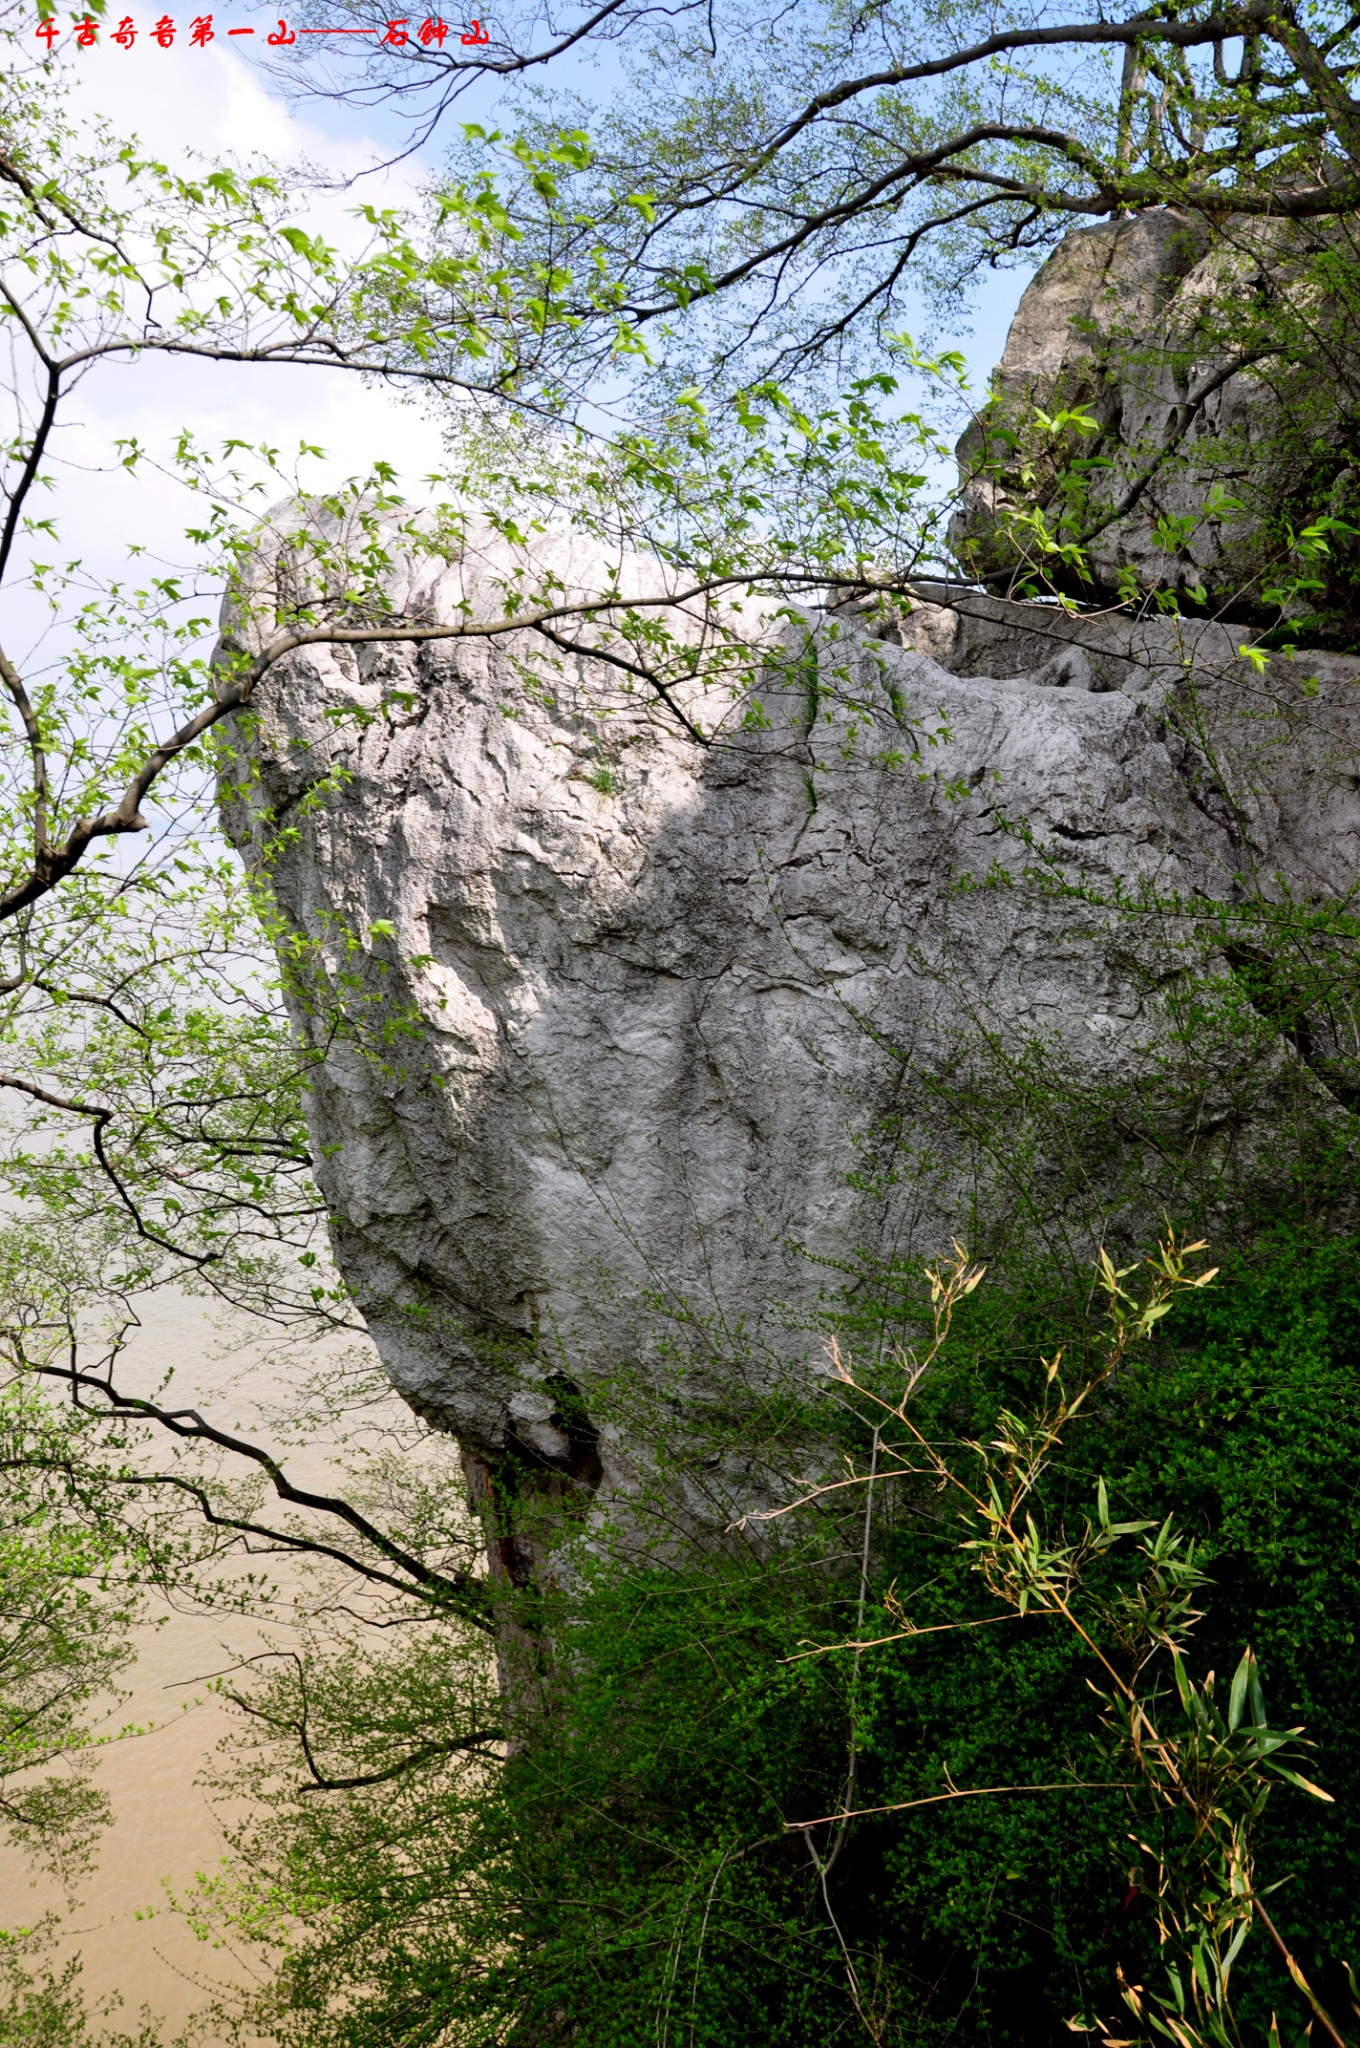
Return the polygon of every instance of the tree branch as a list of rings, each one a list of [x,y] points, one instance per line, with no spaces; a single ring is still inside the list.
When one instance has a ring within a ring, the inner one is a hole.
[[[43,407],[18,479],[11,493],[3,526],[0,530],[0,579],[6,573],[17,535],[24,505],[36,479],[55,421],[61,394],[61,373],[58,366],[46,358],[36,340],[34,345],[43,361],[47,374]],[[14,302],[4,293],[7,303],[14,309]]]
[[[1354,170],[1360,174],[1360,108],[1299,23],[1293,0],[1254,0],[1249,11],[1267,37],[1285,52],[1301,77],[1305,79],[1321,109],[1325,112]]]
[[[47,759],[40,725],[24,682],[1,646],[0,649],[0,675],[22,721],[30,750],[33,778],[33,824],[35,861],[40,861],[48,851],[47,833],[49,790]],[[3,576],[3,550],[0,548],[0,576]]]
[[[262,678],[283,658],[306,647],[325,645],[427,644],[457,639],[494,639],[518,632],[543,629],[561,619],[606,617],[619,612],[679,607],[760,581],[806,588],[814,581],[806,571],[761,570],[696,579],[684,588],[662,595],[615,596],[563,602],[480,622],[464,620],[428,625],[410,622],[395,626],[345,627],[332,625],[285,630],[242,667],[239,662],[214,700],[151,751],[141,769],[129,780],[120,799],[91,817],[77,819],[63,842],[49,847],[27,876],[0,895],[0,919],[10,917],[45,895],[75,869],[96,840],[150,829],[140,806],[162,771],[222,720],[248,707]],[[702,742],[703,736],[675,705],[666,688],[652,672],[642,671],[660,700],[681,717],[691,737]]]
[[[111,1371],[104,1377],[79,1368],[72,1357],[64,1366],[30,1360],[21,1344],[9,1333],[17,1365],[25,1371],[66,1384],[77,1407],[83,1407],[81,1393],[99,1396],[113,1413],[151,1422],[179,1439],[206,1442],[262,1468],[280,1501],[340,1520],[405,1575],[399,1579],[316,1539],[302,1538],[218,1513],[205,1489],[176,1475],[120,1475],[121,1484],[167,1485],[192,1495],[209,1523],[257,1535],[288,1548],[329,1556],[368,1577],[449,1609],[485,1632],[494,1630],[490,1602],[483,1582],[469,1573],[440,1573],[387,1535],[344,1498],[316,1493],[293,1484],[272,1454],[246,1440],[215,1428],[192,1409],[170,1411],[151,1400],[122,1393],[113,1383]]]

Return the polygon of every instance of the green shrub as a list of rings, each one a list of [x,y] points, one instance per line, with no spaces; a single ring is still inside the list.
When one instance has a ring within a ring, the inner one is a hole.
[[[283,1794],[250,1844],[256,1912],[267,1888],[306,1931],[289,1935],[271,2014],[285,2042],[340,2048],[568,2040],[587,2048],[786,2048],[867,2037],[848,1991],[849,1973],[882,2044],[987,2043],[990,2048],[1033,2048],[1062,2039],[1076,2014],[1118,2015],[1117,1967],[1137,1982],[1159,1969],[1155,1921],[1131,1832],[1145,1825],[1090,1688],[1100,1669],[1075,1634],[1050,1618],[1003,1615],[972,1567],[957,1514],[929,1485],[887,1485],[870,1597],[861,1614],[855,1528],[823,1506],[762,1562],[749,1550],[684,1569],[585,1560],[570,1623],[560,1621],[543,1726],[497,1770],[434,1763],[342,1802]],[[1195,1539],[1210,1578],[1191,1669],[1230,1677],[1246,1643],[1258,1653],[1274,1723],[1306,1722],[1331,1807],[1276,1786],[1257,1837],[1258,1872],[1278,1923],[1323,1992],[1344,2010],[1342,1959],[1354,1952],[1360,1883],[1360,1712],[1351,1675],[1360,1596],[1360,1281],[1354,1244],[1281,1238],[1229,1263],[1216,1287],[1179,1304],[1153,1350],[1118,1372],[1047,1473],[1035,1511],[1077,1527],[1103,1474],[1115,1517],[1172,1516]],[[961,1320],[912,1408],[934,1439],[986,1438],[1002,1407],[1031,1401],[1042,1378],[1021,1294]],[[1254,1931],[1236,1967],[1239,2016],[1263,2041],[1272,2008],[1297,2032],[1308,2015],[1263,1935]],[[819,1874],[801,1823],[845,1807],[894,1809],[810,1834],[830,1865]],[[838,1643],[899,1634],[887,1596],[924,1632],[853,1656]],[[1113,1552],[1093,1567],[1113,1595],[1131,1568]],[[940,1801],[947,1786],[993,1795]],[[399,1664],[382,1693],[399,1700]]]

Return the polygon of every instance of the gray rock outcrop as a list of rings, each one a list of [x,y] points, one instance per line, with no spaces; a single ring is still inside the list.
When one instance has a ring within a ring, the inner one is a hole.
[[[1290,553],[1289,538],[1323,514],[1360,524],[1360,352],[1355,343],[1357,281],[1346,230],[1333,225],[1231,219],[1211,231],[1195,216],[1163,208],[1068,233],[1023,294],[993,381],[993,394],[959,442],[961,497],[949,538],[967,574],[1004,580],[1030,564],[1073,591],[1170,588],[1239,617],[1267,616],[1278,606],[1270,592],[1299,572],[1316,578],[1317,587],[1286,599],[1284,609],[1360,628],[1355,546],[1338,532],[1306,568]],[[1092,581],[1042,552],[1024,521],[1041,514],[1049,539],[1081,545]],[[1035,416],[1040,409],[1050,420],[1070,409],[1095,420],[1097,432],[1053,431]]]
[[[1224,1192],[1279,1184],[1281,1122],[1305,1116],[1349,1143],[1347,1026],[1295,1015],[1233,957],[1233,905],[1345,898],[1360,883],[1359,662],[1327,657],[1257,673],[1221,627],[1088,619],[972,595],[879,622],[855,605],[790,621],[751,616],[759,673],[684,685],[669,706],[597,655],[566,656],[530,632],[297,653],[270,672],[223,789],[227,827],[249,860],[263,855],[287,925],[309,943],[292,988],[297,1030],[321,1051],[309,1109],[335,1253],[398,1389],[466,1445],[474,1478],[514,1462],[543,1489],[626,1494],[655,1455],[661,1417],[677,1499],[710,1522],[762,1493],[779,1398],[817,1385],[828,1327],[877,1343],[914,1325],[920,1264],[965,1231],[984,1251],[1025,1229],[1068,1235],[1075,1255],[1212,1206]],[[425,623],[494,614],[506,564],[490,537],[459,560],[403,556],[390,581],[391,613]],[[1196,975],[1206,1058],[1168,1032],[1168,1002]],[[566,542],[543,545],[567,589],[600,588],[604,566]],[[625,572],[655,597],[661,571],[634,563]]]

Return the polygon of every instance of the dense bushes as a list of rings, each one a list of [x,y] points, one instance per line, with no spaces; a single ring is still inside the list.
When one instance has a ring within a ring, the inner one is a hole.
[[[281,1976],[283,2039],[340,2044],[567,2039],[596,2048],[826,2043],[875,2033],[884,2043],[1053,2043],[1076,2015],[1118,2015],[1117,1966],[1135,1980],[1158,1965],[1145,1862],[1129,1838],[1148,1823],[1087,1683],[1101,1674],[1076,1635],[1050,1619],[1004,1615],[972,1569],[956,1514],[930,1489],[901,1487],[884,1520],[871,1597],[860,1621],[853,1529],[825,1513],[761,1566],[745,1552],[688,1572],[585,1563],[586,1592],[562,1638],[544,1730],[497,1771],[414,1770],[344,1806],[283,1795],[250,1851],[309,1929]],[[1114,1515],[1173,1517],[1197,1538],[1211,1578],[1193,1664],[1229,1676],[1247,1641],[1257,1649],[1276,1721],[1307,1723],[1331,1807],[1284,1786],[1273,1789],[1258,1843],[1260,1881],[1291,1879],[1271,1904],[1304,1963],[1339,2000],[1341,1960],[1353,1951],[1360,1889],[1360,1712],[1352,1676],[1360,1592],[1360,1280],[1353,1243],[1280,1239],[1230,1263],[1216,1288],[1179,1306],[1156,1349],[1129,1366],[1069,1436],[1046,1481],[1046,1514],[1078,1525],[1103,1474]],[[1019,1296],[1001,1317],[995,1295],[957,1330],[916,1398],[921,1426],[936,1439],[985,1438],[1002,1404],[1033,1396],[1038,1373]],[[1238,1961],[1239,2015],[1264,2038],[1271,2010],[1306,2021],[1299,1997],[1259,1931]],[[889,1590],[918,1627],[975,1623],[853,1654],[825,1645],[895,1634]],[[936,1800],[835,1828],[790,1829],[847,1804],[860,1809]],[[939,1801],[948,1784],[993,1796]],[[1127,1565],[1103,1560],[1111,1592]]]

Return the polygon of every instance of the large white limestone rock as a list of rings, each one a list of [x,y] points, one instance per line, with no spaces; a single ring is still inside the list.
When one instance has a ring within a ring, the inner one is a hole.
[[[1284,1097],[1348,1131],[1333,1041],[1263,1024],[1260,1041],[1215,1083],[1188,1082],[1165,1056],[1165,990],[1206,959],[1231,983],[1216,939],[1174,908],[1235,903],[1254,890],[1329,901],[1360,881],[1357,662],[1320,658],[1258,675],[1219,628],[1086,620],[971,596],[885,627],[860,611],[748,620],[766,663],[753,685],[689,686],[682,703],[710,738],[699,745],[646,688],[595,658],[566,658],[528,633],[365,650],[308,649],[270,672],[226,790],[225,821],[248,858],[272,842],[272,883],[288,925],[312,941],[314,977],[294,1002],[298,1031],[324,1050],[309,1110],[336,1255],[400,1391],[459,1436],[485,1469],[506,1459],[612,1490],[633,1484],[662,1416],[696,1513],[723,1514],[760,1475],[714,1450],[782,1386],[816,1383],[827,1326],[851,1328],[867,1296],[965,1232],[1027,1227],[1133,1236],[1170,1200],[1207,1200],[1216,1173],[1269,1181]],[[427,622],[496,612],[497,542],[459,562],[404,557],[391,583],[393,613]],[[599,589],[605,566],[578,545],[543,543],[571,590]],[[1085,1137],[1048,1099],[1070,1085],[1092,1109]],[[659,591],[660,570],[633,563],[624,576]]]

